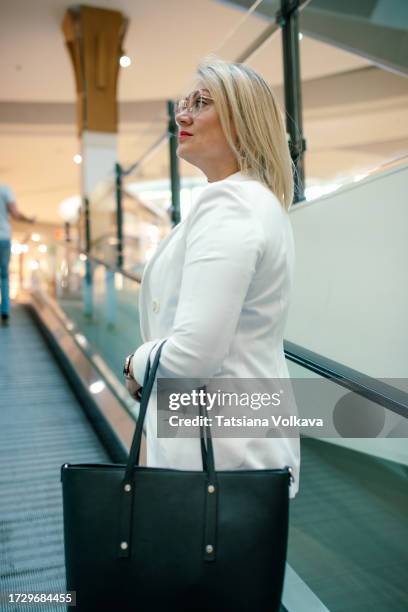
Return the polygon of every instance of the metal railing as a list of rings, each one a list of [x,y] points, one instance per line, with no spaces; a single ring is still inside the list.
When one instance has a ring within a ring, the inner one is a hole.
[[[287,359],[335,383],[352,391],[358,395],[370,400],[399,415],[408,418],[408,393],[401,390],[363,373],[292,342],[284,340],[284,351]]]

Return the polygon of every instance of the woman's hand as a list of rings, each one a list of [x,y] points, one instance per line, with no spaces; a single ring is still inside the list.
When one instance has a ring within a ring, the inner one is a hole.
[[[137,381],[134,376],[133,372],[132,363],[134,354],[127,356],[123,368],[123,372],[125,379],[125,385],[127,390],[132,398],[140,402],[141,396],[142,387]]]
[[[133,399],[134,399],[140,402],[142,386],[132,377],[125,377],[125,385],[127,390]]]

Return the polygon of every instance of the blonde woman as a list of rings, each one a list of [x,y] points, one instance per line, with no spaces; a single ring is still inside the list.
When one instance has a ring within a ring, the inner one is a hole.
[[[149,355],[153,357],[161,340],[167,338],[161,354],[158,377],[213,379],[273,379],[289,377],[283,349],[283,337],[290,299],[294,264],[294,244],[288,213],[293,197],[292,165],[282,116],[270,87],[256,71],[244,65],[211,58],[200,63],[191,89],[178,106],[176,118],[179,127],[177,155],[202,170],[209,181],[188,216],[163,240],[145,268],[139,298],[141,332],[144,343],[126,361],[127,387],[132,396],[138,397]],[[252,469],[292,467],[294,478],[289,494],[293,498],[298,490],[300,454],[298,437],[285,437],[285,430],[270,438],[234,438],[218,437],[213,439],[216,470]],[[157,407],[152,395],[146,417],[147,466],[202,470],[200,445],[197,439],[157,438]]]

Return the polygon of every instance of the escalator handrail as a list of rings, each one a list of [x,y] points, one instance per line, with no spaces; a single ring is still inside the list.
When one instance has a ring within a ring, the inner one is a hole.
[[[141,282],[141,276],[128,271],[123,269],[112,263],[106,261],[96,256],[84,253],[84,255],[92,261],[99,265],[101,265],[115,273],[119,274],[136,282],[140,284]]]
[[[373,377],[369,376],[358,371],[287,340],[284,340],[284,351],[287,359],[340,385],[408,419],[408,393]]]

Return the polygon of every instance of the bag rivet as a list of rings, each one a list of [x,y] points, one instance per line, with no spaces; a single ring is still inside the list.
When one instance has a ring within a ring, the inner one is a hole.
[[[124,490],[127,492],[131,491],[131,486],[130,484],[126,484],[124,487]]]
[[[128,547],[128,543],[124,541],[120,543],[120,547],[122,550],[126,550]]]
[[[209,493],[213,493],[215,491],[215,487],[213,485],[209,485],[208,487],[208,491]]]
[[[213,546],[209,544],[210,545],[206,545],[206,552],[208,553],[212,553],[214,549],[213,550]]]

